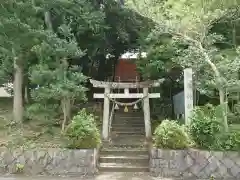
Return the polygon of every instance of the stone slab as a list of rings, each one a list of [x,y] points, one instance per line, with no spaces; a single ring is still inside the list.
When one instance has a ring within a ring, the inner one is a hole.
[[[97,164],[98,154],[96,149],[83,149],[79,150],[59,149],[45,149],[17,150],[10,150],[5,148],[0,150],[0,175],[9,174],[15,174],[38,175],[66,175],[70,174],[83,175],[91,175],[97,173]]]
[[[149,164],[150,172],[157,176],[166,177],[171,178],[169,177],[179,178],[208,179],[214,177],[220,179],[239,179],[240,175],[240,152],[212,152],[193,149],[183,150],[165,150],[153,148],[150,152],[150,159]]]

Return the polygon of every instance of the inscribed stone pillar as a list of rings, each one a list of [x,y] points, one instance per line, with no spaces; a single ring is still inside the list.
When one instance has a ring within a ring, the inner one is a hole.
[[[143,88],[143,96],[145,97],[143,101],[144,118],[145,125],[145,129],[146,139],[149,140],[150,140],[152,135],[151,132],[151,127],[150,112],[149,98],[148,95],[148,88]]]
[[[193,109],[193,88],[192,83],[193,85],[192,79],[193,73],[191,68],[186,68],[188,69],[184,69],[184,98],[185,112],[185,116],[184,114],[185,119],[185,123],[188,124],[190,123],[190,116]]]
[[[107,141],[109,137],[109,133],[108,129],[109,123],[109,110],[110,102],[109,98],[105,96],[104,99],[104,104],[103,117],[102,138]],[[110,88],[105,88],[105,94],[109,94],[110,92]]]

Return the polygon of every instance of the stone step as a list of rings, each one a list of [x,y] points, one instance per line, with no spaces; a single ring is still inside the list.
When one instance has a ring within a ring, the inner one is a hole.
[[[143,131],[112,131],[113,134],[121,136],[124,135],[143,135],[146,133]]]
[[[107,172],[149,172],[149,167],[147,166],[135,166],[122,163],[100,163],[99,168],[100,171]]]
[[[130,139],[116,138],[117,137],[111,139],[111,144],[116,145],[131,145],[138,146],[136,145],[142,146],[142,145],[145,141],[145,139]]]
[[[113,124],[126,125],[124,126],[134,125],[144,125],[144,121],[134,121],[127,119],[129,120],[113,120],[112,123]],[[133,127],[135,126],[131,126]]]
[[[113,142],[107,146],[110,148],[144,148],[148,145],[146,145],[143,143],[134,143],[136,144],[130,143],[125,143]]]
[[[125,132],[129,132],[133,131],[136,132],[145,132],[145,128],[143,127],[139,127],[125,126],[112,126],[111,131],[116,131]]]
[[[144,114],[143,113],[135,112],[126,112],[128,113],[122,112],[115,112],[114,115],[116,117],[144,117]]]
[[[146,127],[142,126],[133,127],[129,125],[130,126],[112,126],[112,128],[110,130],[113,132],[145,132],[145,128]]]
[[[141,148],[146,147],[145,145],[147,144],[143,141],[145,140],[141,140],[135,141],[137,140],[133,141],[135,140],[129,140],[125,141],[127,140],[117,139],[112,139],[112,142],[107,146],[112,147],[127,148]]]
[[[114,119],[114,120],[119,119],[119,120],[123,119],[127,119],[138,120],[144,120],[144,116],[116,116],[115,114]]]
[[[117,163],[117,164],[121,163],[130,165],[139,166],[148,166],[149,162],[149,160],[148,155],[127,156],[127,155],[122,156],[116,155],[101,155],[99,161],[101,163]]]
[[[144,117],[144,115],[119,115],[121,114],[117,115],[115,114],[114,118],[125,119],[131,118],[136,119],[143,119]]]
[[[135,133],[134,135],[127,135],[123,134],[119,135],[120,134],[114,134],[113,136],[112,134],[111,141],[114,142],[119,142],[120,145],[122,143],[126,144],[124,143],[130,144],[128,143],[133,144],[140,144],[144,142],[145,141],[145,137],[142,135],[138,135],[137,137]],[[130,137],[132,136],[133,136],[134,137]]]
[[[144,117],[136,117],[132,116],[134,117],[115,117],[114,116],[113,121],[121,121],[125,120],[138,121],[144,121]]]
[[[117,124],[112,124],[112,129],[116,129],[129,130],[134,130],[132,129],[137,130],[144,130],[145,128],[138,125],[146,126],[144,125],[146,124],[137,124],[137,126],[133,126],[129,123],[130,124],[122,124],[118,123],[120,124],[115,123]],[[113,126],[114,125],[116,126]]]
[[[129,155],[127,156],[147,155],[149,154],[148,150],[145,148],[133,148],[127,149],[129,148],[122,148],[117,147],[113,148],[103,148],[101,151],[101,155],[113,155],[122,156]]]
[[[112,134],[112,139],[116,137],[119,138],[126,140],[140,140],[145,139],[145,136],[143,135],[120,135],[122,136]]]
[[[116,123],[118,122],[114,123],[110,126],[113,128],[125,128],[129,129],[140,128],[144,128],[145,126],[145,124],[141,123],[134,123],[130,122],[128,123],[120,122]]]
[[[136,127],[133,125],[144,125],[144,121],[138,121],[124,120],[117,120],[119,121],[114,121],[113,120],[112,125],[116,124],[121,125],[121,124],[127,126],[131,125],[132,127]]]
[[[137,120],[126,119],[123,119],[119,120],[114,120],[113,119],[112,124],[124,124],[126,125],[133,124],[131,125],[140,124],[144,125],[144,121],[142,120],[137,121]]]
[[[121,123],[123,124],[117,123],[115,123],[111,125],[111,128],[140,128],[145,129],[145,125],[143,124],[137,124],[127,123],[125,124]]]
[[[128,142],[130,143],[122,143],[116,142],[112,142],[112,143],[105,146],[105,147],[112,148],[129,148],[127,149],[134,148],[143,148],[147,147],[144,142],[140,143],[135,143],[135,144]]]

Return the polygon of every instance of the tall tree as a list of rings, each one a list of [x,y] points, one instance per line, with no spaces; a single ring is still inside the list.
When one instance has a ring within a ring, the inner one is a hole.
[[[158,25],[156,29],[153,32],[151,37],[156,36],[157,37],[168,34],[171,38],[171,45],[176,47],[180,44],[185,46],[185,48],[181,48],[177,50],[177,55],[174,62],[179,64],[184,67],[193,67],[195,71],[203,70],[207,71],[209,76],[204,78],[208,80],[207,84],[212,84],[214,88],[218,89],[219,93],[220,104],[225,107],[223,115],[225,129],[227,132],[228,126],[226,112],[226,96],[227,80],[226,71],[230,74],[228,70],[232,68],[223,68],[222,63],[227,63],[228,67],[237,67],[231,70],[235,75],[238,72],[239,64],[238,54],[235,48],[232,54],[219,52],[219,49],[214,45],[218,42],[223,41],[222,37],[218,35],[210,33],[212,26],[216,20],[223,16],[226,16],[227,9],[236,5],[237,1],[220,1],[217,5],[215,1],[197,1],[193,0],[189,1],[173,1],[169,0],[165,1],[157,2],[149,0],[150,7],[145,11],[140,11],[137,5],[137,2],[133,3],[132,7],[142,14],[154,20]],[[207,64],[209,68],[204,67]],[[214,81],[210,79],[214,77]]]
[[[57,26],[57,31],[53,31],[52,17],[46,16],[52,8],[57,6],[61,7],[65,7],[67,12],[67,6],[72,10],[77,10],[73,8],[78,2],[72,1],[62,1],[56,2],[41,0],[31,1],[33,0],[12,0],[8,1],[1,2],[0,11],[1,19],[0,28],[1,32],[0,34],[1,66],[5,69],[1,69],[3,75],[13,74],[14,90],[14,96],[13,109],[14,121],[21,123],[23,119],[23,99],[22,95],[24,73],[28,74],[28,69],[26,69],[27,65],[34,66],[37,64],[49,67],[49,70],[55,70],[51,68],[57,68],[56,73],[60,69],[68,68],[68,59],[74,57],[80,57],[84,54],[79,47],[75,37],[71,30],[70,23],[74,17],[70,15],[63,17],[63,21],[61,25]],[[34,65],[29,61],[32,59],[36,59],[39,61],[34,61]],[[74,82],[79,85],[78,82]],[[65,112],[67,112],[65,107]]]
[[[1,2],[0,11],[1,20],[0,25],[0,38],[1,64],[2,68],[1,69],[2,73],[0,74],[5,75],[11,73],[13,74],[14,93],[13,110],[13,117],[16,122],[21,123],[23,116],[23,99],[22,94],[23,84],[24,68],[27,64],[28,59],[31,54],[31,48],[40,42],[39,38],[42,34],[44,30],[43,27],[43,20],[39,16],[39,10],[31,0],[10,0],[8,1]]]

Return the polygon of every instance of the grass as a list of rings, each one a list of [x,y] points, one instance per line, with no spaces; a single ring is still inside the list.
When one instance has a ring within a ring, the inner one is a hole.
[[[6,110],[3,114],[1,110],[1,117],[0,122],[1,126],[0,131],[0,146],[3,147],[15,146],[24,145],[29,145],[39,147],[60,147],[64,145],[64,140],[61,134],[61,130],[60,127],[49,127],[40,123],[32,121],[24,123],[20,131],[14,124],[11,124],[11,119],[7,117],[11,117],[11,112],[7,113]]]
[[[65,141],[61,133],[61,128],[57,126],[49,126],[48,124],[32,120],[30,121],[24,122],[23,127],[21,132],[18,132],[16,127],[12,124],[11,123],[13,118],[12,117],[12,99],[10,98],[0,98],[0,147],[4,147],[12,145],[24,144],[28,145],[32,145],[35,147],[45,147],[47,148],[60,147],[64,146]],[[230,124],[229,127],[230,131],[239,131],[240,133],[240,124]],[[161,123],[161,121],[153,121],[152,123],[153,131],[154,133],[154,127],[155,127]],[[99,123],[99,129],[101,129],[101,123]],[[184,122],[180,121],[180,125]]]
[[[60,125],[58,126],[49,126],[49,124],[41,122],[39,122],[35,120],[30,120],[23,123],[23,128],[21,128],[21,132],[12,122],[12,99],[10,98],[0,98],[0,147],[5,147],[23,145],[37,147],[48,148],[61,147],[65,145],[65,141],[63,136],[62,135]]]

